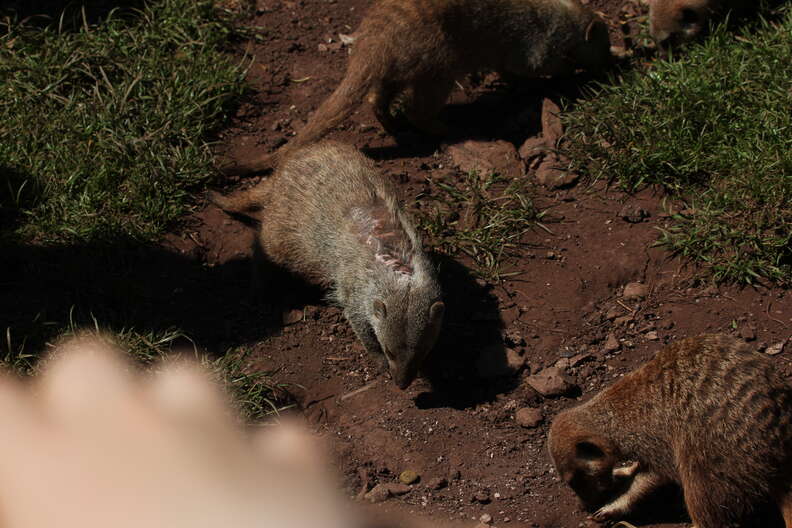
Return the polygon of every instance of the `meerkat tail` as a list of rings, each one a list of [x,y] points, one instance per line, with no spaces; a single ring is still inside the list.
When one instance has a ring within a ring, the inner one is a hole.
[[[270,163],[275,163],[285,158],[287,154],[299,148],[316,142],[351,115],[355,108],[362,103],[376,81],[382,77],[383,64],[372,64],[379,61],[370,61],[363,64],[357,64],[354,55],[344,78],[334,92],[321,104],[295,138],[275,152]]]
[[[258,219],[255,214],[263,209],[267,194],[263,184],[268,182],[265,181],[253,188],[230,195],[225,196],[213,191],[209,191],[207,196],[208,200],[226,212],[245,216],[256,220]]]

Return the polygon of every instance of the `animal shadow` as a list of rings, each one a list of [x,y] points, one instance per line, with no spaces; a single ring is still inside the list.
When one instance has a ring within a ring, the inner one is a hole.
[[[443,327],[438,341],[424,366],[424,374],[431,386],[431,391],[418,394],[415,404],[422,409],[444,407],[463,409],[494,400],[497,395],[514,389],[519,381],[516,375],[508,368],[506,351],[502,337],[503,325],[498,306],[498,300],[487,284],[481,285],[465,266],[447,256],[433,256],[439,264],[440,279],[443,289],[446,309]]]

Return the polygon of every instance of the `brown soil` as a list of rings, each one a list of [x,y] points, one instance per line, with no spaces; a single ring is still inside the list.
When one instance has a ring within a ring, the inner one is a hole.
[[[437,520],[471,520],[490,513],[496,526],[535,527],[575,527],[587,521],[571,491],[558,482],[545,450],[546,427],[556,412],[590,396],[652,356],[665,343],[702,332],[737,332],[761,348],[789,339],[792,322],[792,300],[783,290],[709,285],[696,280],[697,270],[651,245],[666,222],[661,193],[649,189],[630,197],[599,184],[555,191],[538,185],[532,190],[537,206],[548,211],[549,232],[538,228],[526,236],[518,258],[508,262],[508,270],[519,274],[493,284],[474,277],[468,260],[439,256],[448,307],[444,332],[433,356],[433,386],[422,380],[403,393],[392,385],[375,362],[368,358],[336,308],[324,304],[321,293],[277,272],[271,288],[245,296],[245,261],[249,259],[253,231],[210,207],[197,213],[182,232],[168,237],[168,246],[213,268],[234,271],[213,277],[228,284],[257,315],[241,323],[225,320],[218,326],[249,337],[257,368],[277,371],[276,380],[290,384],[310,423],[330,439],[350,497],[378,483],[395,481],[404,469],[416,470],[421,479],[408,494],[374,506],[380,512],[412,512]],[[369,0],[260,0],[254,24],[264,27],[265,39],[248,42],[244,50],[253,59],[249,77],[253,92],[222,139],[220,156],[242,161],[283,144],[340,81],[348,54],[337,35],[353,33]],[[459,130],[460,139],[504,140],[516,146],[539,132],[542,100],[576,93],[576,80],[530,82],[513,88],[488,78],[458,90],[443,117]],[[406,202],[417,208],[433,190],[425,177],[455,179],[463,174],[451,161],[446,145],[427,145],[409,138],[400,146],[382,132],[365,104],[333,137],[355,145],[376,159],[380,170],[400,183]],[[568,397],[543,398],[524,381],[528,375],[560,362],[579,389]],[[635,12],[636,6],[623,0],[591,0],[613,23],[615,41],[620,42],[619,13]],[[651,525],[679,526],[685,515],[665,502],[644,520]],[[541,408],[545,422],[531,430],[514,422],[515,410],[527,406]],[[648,285],[648,297],[639,301],[623,300],[623,286],[636,280]],[[621,218],[624,207],[644,209],[650,216],[633,223]],[[780,368],[792,373],[792,342],[776,357]],[[619,340],[619,350],[604,352],[609,334]],[[505,365],[507,356],[525,366],[514,374]],[[449,481],[441,490],[429,488],[438,477]],[[264,332],[243,332],[246,324],[260,324]],[[673,490],[665,500],[679,506],[679,493]],[[512,168],[522,175],[523,163],[514,157]]]

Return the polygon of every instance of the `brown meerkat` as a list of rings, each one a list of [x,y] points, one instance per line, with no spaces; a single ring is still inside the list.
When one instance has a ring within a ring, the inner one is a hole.
[[[649,0],[650,8],[650,34],[661,46],[692,40],[707,29],[709,21],[730,9],[750,7],[750,2],[746,0]]]
[[[375,169],[373,162],[350,146],[334,142],[323,142],[293,152],[283,162],[275,174],[250,190],[226,197],[212,193],[209,198],[223,210],[252,218],[260,223],[259,247],[270,260],[312,282],[330,288],[330,298],[343,308],[345,317],[369,353],[384,360],[396,385],[404,390],[410,385],[438,337],[445,308],[434,267],[422,248],[421,240],[411,219],[399,204],[395,186]]]
[[[511,76],[532,77],[573,73],[576,68],[600,70],[611,60],[608,31],[605,23],[577,0],[379,0],[371,6],[355,34],[354,50],[350,57],[345,76],[337,88],[317,109],[307,123],[289,143],[274,153],[266,154],[244,165],[231,168],[228,172],[249,173],[272,169],[289,151],[319,140],[330,130],[340,124],[366,99],[373,104],[376,117],[387,132],[393,135],[398,127],[390,111],[397,100],[408,121],[420,131],[436,136],[446,136],[448,129],[437,117],[448,98],[455,82],[468,74],[483,71],[495,71]]]
[[[681,485],[688,511],[697,528],[737,527],[755,507],[768,502],[778,504],[787,528],[792,528],[792,385],[781,377],[768,357],[750,350],[743,342],[721,335],[705,335],[679,341],[662,350],[651,360],[583,404],[560,413],[552,423],[548,440],[549,451],[561,479],[573,488],[588,509],[600,508],[591,516],[597,521],[615,520],[633,512],[638,503],[660,485],[674,483]]]

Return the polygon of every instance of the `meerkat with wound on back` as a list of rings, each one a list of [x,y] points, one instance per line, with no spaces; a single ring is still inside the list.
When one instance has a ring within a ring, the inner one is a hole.
[[[591,517],[600,522],[619,519],[635,511],[637,505],[654,490],[664,484],[675,483],[681,485],[688,512],[697,528],[718,528],[737,527],[760,505],[777,503],[787,528],[792,528],[792,385],[778,373],[772,360],[748,348],[743,342],[721,335],[704,335],[679,341],[662,350],[651,360],[583,404],[559,413],[551,426],[547,445],[560,478],[574,490],[589,510],[600,508]]]
[[[212,192],[210,199],[223,210],[252,218],[260,223],[259,247],[270,260],[312,282],[330,288],[330,298],[343,308],[344,315],[369,354],[384,358],[395,384],[403,389],[409,386],[438,337],[445,308],[434,267],[422,248],[421,240],[411,219],[399,204],[394,185],[376,170],[372,161],[350,146],[334,142],[324,142],[298,150],[285,159],[275,174],[250,190],[225,197]]]
[[[600,70],[611,60],[610,43],[606,24],[577,0],[380,0],[371,5],[354,36],[354,46],[344,78],[334,92],[324,101],[294,138],[278,151],[265,155],[233,170],[242,173],[271,169],[287,152],[318,140],[341,123],[366,99],[373,104],[376,117],[386,131],[393,135],[398,127],[391,112],[397,101],[409,122],[420,131],[437,136],[445,136],[449,130],[437,118],[457,81],[472,73],[490,70],[520,78],[573,73],[576,68]]]

